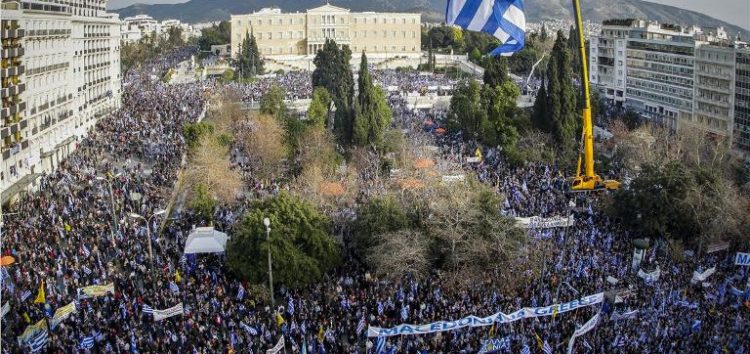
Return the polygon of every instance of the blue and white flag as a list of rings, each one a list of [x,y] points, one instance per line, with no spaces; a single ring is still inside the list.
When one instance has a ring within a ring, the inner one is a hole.
[[[153,308],[146,304],[143,304],[142,309],[144,314],[153,314],[154,311]]]
[[[236,298],[241,301],[243,300],[245,295],[245,291],[244,287],[240,284]]]
[[[378,337],[376,345],[376,354],[379,354],[384,353],[385,349],[385,344],[386,340],[385,337]]]
[[[32,353],[34,353],[42,351],[46,345],[48,341],[48,330],[44,329],[34,336],[29,343],[30,348]]]
[[[87,336],[81,340],[80,345],[79,345],[81,349],[89,349],[93,348],[94,344],[94,337],[92,336]]]
[[[401,317],[404,321],[408,319],[408,310],[406,306],[403,306],[401,309]]]
[[[460,27],[467,30],[484,32],[492,35],[500,40],[501,46],[488,53],[493,56],[507,56],[519,51],[524,47],[526,22],[523,0],[449,0],[446,9],[446,24]]]
[[[553,351],[552,348],[547,341],[546,339],[543,344],[543,346],[542,351],[546,354],[552,354]]]
[[[292,298],[290,297],[288,301],[287,312],[291,315],[293,315],[295,311],[294,303]]]
[[[524,345],[524,346],[521,351],[521,354],[531,354],[530,347],[529,349],[528,345]]]
[[[378,301],[378,305],[377,309],[378,315],[382,315],[384,311],[384,306],[382,302]]]
[[[702,322],[699,320],[695,320],[692,325],[691,328],[693,332],[698,332],[701,330],[701,326]]]

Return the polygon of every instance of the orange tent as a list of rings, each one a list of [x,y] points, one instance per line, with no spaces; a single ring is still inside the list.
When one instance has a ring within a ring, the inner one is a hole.
[[[0,258],[0,266],[7,266],[11,265],[15,263],[15,258],[12,256],[2,256],[4,257]]]

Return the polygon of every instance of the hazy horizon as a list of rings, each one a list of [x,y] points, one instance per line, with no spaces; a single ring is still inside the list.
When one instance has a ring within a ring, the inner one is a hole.
[[[711,1],[699,0],[643,0],[646,1],[673,6],[702,13],[721,20],[744,28],[750,31],[750,1],[746,0],[715,0]],[[129,6],[137,3],[150,4],[173,4],[186,2],[189,0],[110,0],[108,4],[108,9],[113,10]]]

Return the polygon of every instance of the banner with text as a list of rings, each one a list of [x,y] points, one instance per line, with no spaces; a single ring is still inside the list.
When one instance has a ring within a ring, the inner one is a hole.
[[[501,324],[508,323],[523,319],[550,316],[554,314],[559,314],[596,304],[602,303],[604,297],[604,293],[598,293],[596,294],[587,296],[566,303],[534,308],[526,307],[509,314],[499,312],[491,316],[485,317],[468,316],[458,320],[450,321],[439,321],[428,324],[420,325],[403,324],[389,328],[385,328],[370,326],[367,332],[367,337],[384,337],[404,335],[416,335],[433,333],[445,331],[456,330],[467,327],[480,327],[489,326],[495,323]]]
[[[588,321],[580,328],[576,329],[569,342],[568,350],[568,354],[572,354],[574,345],[574,342],[576,338],[588,332],[595,327],[598,322],[600,313],[597,313]]]
[[[72,314],[77,311],[75,302],[71,302],[70,304],[64,306],[57,309],[54,314],[53,317],[50,321],[50,328],[54,329],[58,324],[68,318]]]
[[[738,252],[736,254],[735,261],[735,265],[746,266],[750,266],[750,253],[746,253]]]
[[[526,217],[515,217],[516,221],[516,226],[523,228],[543,228],[541,229],[549,228],[564,227],[573,226],[574,222],[574,218],[572,214],[567,217],[557,216],[552,217],[544,218],[538,216]]]
[[[110,293],[114,294],[115,291],[113,283],[102,285],[93,285],[77,289],[78,299],[80,300],[85,299],[107,295],[105,294]]]
[[[183,305],[184,304],[180,303],[173,307],[169,308],[165,310],[158,310],[154,309],[152,313],[155,321],[159,321],[164,319],[178,315],[183,315]]]

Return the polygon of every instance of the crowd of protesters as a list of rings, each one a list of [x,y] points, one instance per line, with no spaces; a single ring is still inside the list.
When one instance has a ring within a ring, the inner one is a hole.
[[[56,172],[42,177],[38,192],[22,198],[4,220],[2,253],[16,258],[16,263],[3,269],[3,300],[10,308],[2,319],[3,351],[10,353],[36,351],[52,353],[263,353],[284,338],[287,353],[375,353],[379,346],[385,352],[410,353],[474,353],[480,350],[482,340],[494,337],[507,339],[507,352],[563,352],[574,329],[600,311],[602,319],[594,329],[576,341],[575,353],[745,353],[749,351],[747,269],[734,266],[726,249],[703,257],[687,251],[683,261],[674,261],[663,246],[652,247],[642,260],[643,267],[660,267],[661,275],[657,280],[640,278],[632,267],[631,235],[602,213],[595,197],[569,194],[564,176],[552,166],[537,164],[515,167],[506,166],[499,151],[485,149],[481,163],[468,163],[466,157],[475,155],[475,147],[433,130],[445,112],[411,110],[399,99],[391,100],[396,125],[407,130],[407,137],[437,145],[443,160],[475,173],[507,198],[500,213],[515,216],[565,216],[574,213],[574,226],[530,231],[531,249],[543,254],[541,279],[511,286],[497,282],[498,274],[489,271],[482,282],[461,290],[451,289],[437,272],[420,281],[407,277],[397,282],[377,278],[355,262],[347,262],[317,283],[297,290],[278,288],[275,307],[251,295],[251,287],[228,272],[222,256],[182,256],[182,249],[188,233],[199,221],[190,211],[179,209],[167,217],[157,212],[167,207],[185,149],[181,134],[183,125],[200,119],[205,110],[208,85],[196,84],[166,85],[150,76],[186,58],[182,52],[128,73],[121,111],[101,121]],[[403,323],[422,324],[474,315],[481,316],[567,301],[604,291],[611,295],[601,304],[562,314],[489,327],[390,338],[382,342],[365,336],[367,326],[389,327]],[[26,327],[44,319],[49,323],[57,309],[75,301],[77,310],[34,345],[16,340]],[[217,229],[229,231],[245,209],[219,208],[215,217]],[[114,293],[80,298],[77,288],[114,283]],[[184,313],[157,322],[150,310],[170,308],[182,302]],[[307,87],[310,79],[295,75],[276,77],[276,83]],[[704,281],[691,284],[692,271],[715,266],[717,271]],[[418,83],[406,83],[409,76],[397,85],[445,84],[443,77],[413,78]],[[267,86],[245,90],[255,100]],[[394,83],[398,74],[379,76],[381,82]],[[290,97],[310,95],[306,88]]]

